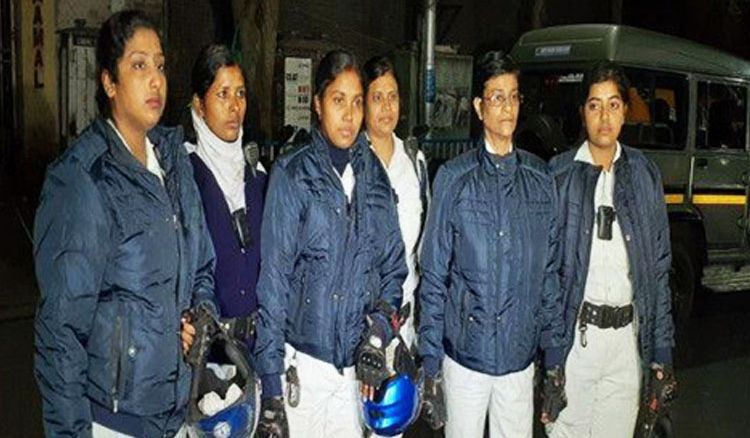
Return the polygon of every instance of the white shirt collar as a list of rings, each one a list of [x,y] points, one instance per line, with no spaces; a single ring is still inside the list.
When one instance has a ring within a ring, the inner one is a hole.
[[[587,163],[592,165],[596,165],[595,164],[590,148],[588,141],[584,141],[582,145],[578,149],[573,160]],[[616,146],[615,154],[613,159],[613,163],[619,159],[621,155],[621,145],[617,141]]]
[[[159,163],[154,150],[154,145],[146,135],[145,141],[146,165],[147,170],[157,176],[163,186],[164,183],[163,170]],[[112,120],[113,119],[107,119],[107,121],[114,130],[128,151],[133,154],[132,148],[127,142]]]

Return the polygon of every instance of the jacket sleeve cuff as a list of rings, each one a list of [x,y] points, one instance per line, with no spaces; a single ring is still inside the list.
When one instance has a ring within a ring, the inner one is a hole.
[[[673,362],[672,356],[672,352],[671,348],[668,347],[664,348],[658,348],[654,350],[654,362],[661,364],[672,364]]]
[[[435,378],[438,374],[440,370],[440,361],[437,357],[433,356],[426,356],[423,360],[423,367],[427,378]]]
[[[563,348],[559,347],[553,348],[547,348],[544,352],[544,361],[545,369],[550,369],[559,366],[563,366],[563,359],[564,353]]]
[[[266,374],[261,377],[262,393],[261,397],[265,399],[282,396],[282,390],[281,375],[274,373],[272,374]]]

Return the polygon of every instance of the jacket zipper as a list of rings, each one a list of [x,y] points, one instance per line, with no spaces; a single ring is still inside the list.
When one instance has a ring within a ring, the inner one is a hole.
[[[176,240],[177,258],[175,289],[175,310],[180,313],[179,304],[179,296],[181,285],[182,245],[180,231],[180,224],[171,199],[167,193],[171,210]],[[176,337],[177,346],[176,350],[177,356],[177,382],[179,382],[180,376],[180,365],[182,352],[180,340],[180,336]],[[178,385],[174,385],[174,398],[176,402],[178,398]]]
[[[167,203],[171,217],[176,240],[176,257],[175,296],[174,300],[175,306],[175,311],[179,312],[179,295],[182,281],[181,279],[182,247],[179,218],[172,197],[170,193],[174,194],[175,198],[179,199],[179,186],[177,177],[172,180],[168,180],[166,173],[163,180],[163,184],[159,184],[161,189],[166,196]],[[175,339],[177,344],[176,352],[177,356],[177,381],[179,381],[180,375],[180,362],[182,358],[182,352],[179,334]],[[177,400],[178,396],[178,385],[174,386],[174,399]],[[173,189],[170,191],[170,185]]]
[[[122,377],[120,354],[122,332],[122,320],[121,316],[116,316],[113,340],[112,354],[114,363],[112,373],[113,381],[113,385],[111,389],[112,399],[112,409],[113,413],[118,413],[118,402],[120,382]]]

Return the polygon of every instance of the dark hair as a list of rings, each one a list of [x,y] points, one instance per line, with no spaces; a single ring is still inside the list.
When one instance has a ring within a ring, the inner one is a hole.
[[[199,53],[193,65],[191,76],[191,89],[192,93],[203,99],[208,90],[216,79],[216,74],[221,68],[226,67],[240,66],[237,57],[233,55],[229,48],[224,45],[218,44],[212,44],[204,47]],[[243,80],[246,80],[244,73],[240,67],[242,74]]]
[[[362,74],[358,64],[354,55],[344,50],[335,50],[327,53],[320,62],[316,71],[315,80],[315,96],[322,99],[324,93],[327,88],[336,78],[340,73],[346,70],[350,70],[357,74],[362,83]]]
[[[615,83],[622,99],[625,104],[629,104],[629,95],[628,91],[630,87],[630,83],[621,67],[617,64],[611,61],[608,61],[595,64],[590,70],[585,73],[581,93],[581,107],[585,104],[591,87],[595,84],[610,81]]]
[[[504,55],[502,51],[490,51],[481,56],[476,63],[474,70],[473,81],[473,97],[482,97],[484,92],[484,87],[487,81],[497,76],[505,74],[513,74],[518,78],[520,74],[520,70],[514,60],[509,55]]]
[[[117,82],[118,78],[117,65],[123,55],[126,44],[138,29],[147,29],[152,30],[158,34],[158,28],[141,10],[123,10],[112,15],[104,22],[99,30],[96,46],[97,85],[96,100],[99,112],[104,115],[109,116],[111,111],[109,99],[104,90],[101,78],[103,72],[107,70],[113,82]]]
[[[370,58],[362,67],[364,79],[365,93],[372,82],[385,75],[390,73],[395,80],[397,85],[399,84],[398,78],[393,64],[389,58],[385,56],[377,56]]]

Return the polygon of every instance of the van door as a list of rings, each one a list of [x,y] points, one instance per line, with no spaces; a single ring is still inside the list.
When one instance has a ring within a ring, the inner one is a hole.
[[[746,247],[748,240],[746,236],[749,164],[747,141],[748,110],[747,105],[747,85],[715,80],[699,80],[697,84],[697,101],[695,131],[695,152],[692,165],[693,175],[692,203],[703,213],[708,250],[736,249]]]

